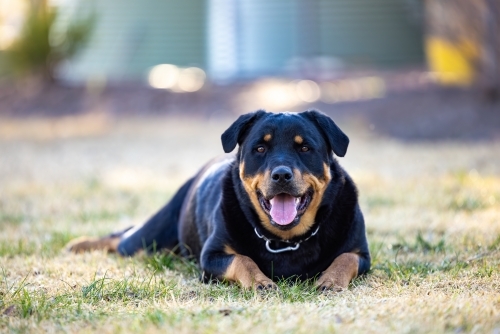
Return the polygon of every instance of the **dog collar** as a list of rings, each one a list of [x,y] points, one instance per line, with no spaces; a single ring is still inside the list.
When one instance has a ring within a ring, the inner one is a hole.
[[[273,240],[266,237],[262,234],[259,233],[256,227],[255,226],[254,231],[258,238],[262,239],[266,241],[265,245],[267,250],[272,253],[279,253],[289,251],[295,251],[299,248],[301,243],[306,241],[308,240],[315,235],[316,235],[319,229],[319,225],[312,234],[306,238],[305,239],[294,242],[287,240]],[[295,244],[292,246],[285,247],[283,248],[273,249],[270,245],[272,241],[282,242],[290,244]]]

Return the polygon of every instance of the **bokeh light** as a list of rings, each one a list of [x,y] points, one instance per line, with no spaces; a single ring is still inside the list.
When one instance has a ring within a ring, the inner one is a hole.
[[[24,21],[24,16],[27,8],[26,2],[22,1],[18,1],[0,0],[0,50],[6,50],[11,46],[18,36],[20,32]]]
[[[180,68],[171,64],[161,64],[156,66],[155,66],[150,70],[148,80],[150,86],[157,89],[169,89],[175,92],[194,92],[200,90],[204,85],[206,78],[205,72],[201,69],[196,67]]]
[[[377,77],[364,77],[360,78],[340,80],[333,82],[325,82],[321,84],[321,101],[330,104],[341,102],[374,99],[383,97],[386,93],[386,85],[384,79]]]
[[[206,77],[205,73],[202,69],[195,67],[192,67],[181,70],[178,80],[178,85],[179,89],[185,92],[193,92],[197,91],[203,87]]]
[[[301,80],[297,82],[296,87],[296,93],[298,98],[303,101],[309,103],[317,101],[320,97],[320,91],[319,87],[317,83],[311,80]]]
[[[339,80],[317,82],[312,80],[295,80],[291,81],[282,79],[273,79],[269,78],[256,81],[241,97],[240,101],[250,109],[257,109],[262,108],[270,110],[288,110],[298,106],[319,101],[330,104],[353,101],[375,99],[384,97],[387,93],[386,82],[384,78],[373,76],[365,76],[367,77],[337,79]]]
[[[169,64],[161,64],[152,68],[149,74],[149,83],[151,87],[158,89],[169,89],[174,87],[177,83],[179,75],[179,69],[177,66]]]

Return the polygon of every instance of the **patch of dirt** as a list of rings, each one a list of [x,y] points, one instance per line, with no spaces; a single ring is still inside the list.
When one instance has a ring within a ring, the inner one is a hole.
[[[15,305],[11,305],[6,308],[6,309],[2,311],[2,315],[9,317],[17,315],[16,314],[16,309]]]

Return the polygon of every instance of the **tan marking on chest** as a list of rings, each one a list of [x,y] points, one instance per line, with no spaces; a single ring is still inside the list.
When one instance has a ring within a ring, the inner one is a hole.
[[[224,244],[224,252],[229,255],[233,255],[237,254],[235,250],[230,246],[226,244],[225,246]]]

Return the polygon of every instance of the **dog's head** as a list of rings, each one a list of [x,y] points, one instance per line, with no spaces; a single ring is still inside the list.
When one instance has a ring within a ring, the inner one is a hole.
[[[231,152],[238,143],[239,149],[237,158],[240,179],[264,227],[272,233],[284,239],[289,239],[303,234],[313,226],[317,210],[321,202],[325,191],[331,180],[330,165],[333,159],[332,151],[338,156],[344,156],[349,142],[348,138],[329,117],[316,111],[307,111],[300,113],[280,113],[276,114],[258,111],[240,116],[222,135],[222,142],[225,153]]]

